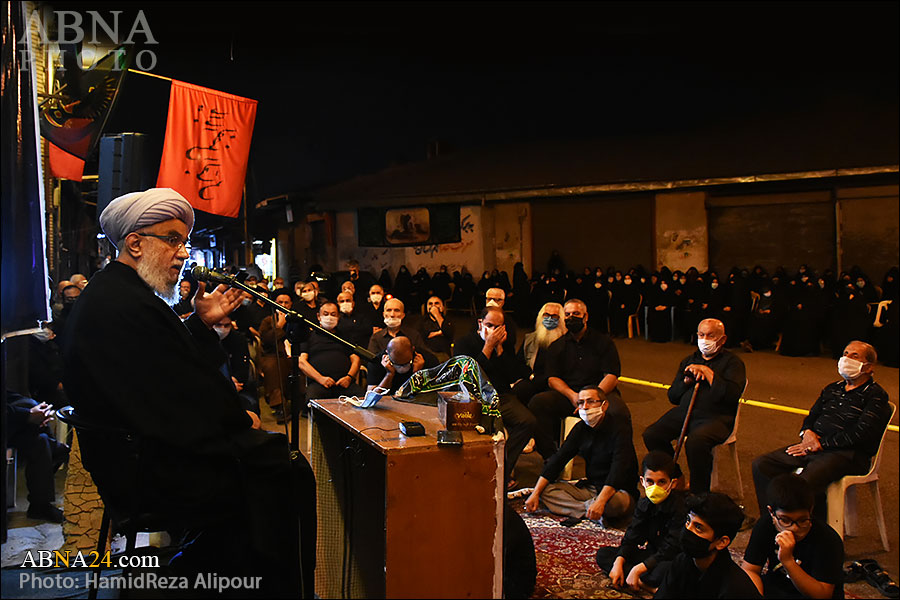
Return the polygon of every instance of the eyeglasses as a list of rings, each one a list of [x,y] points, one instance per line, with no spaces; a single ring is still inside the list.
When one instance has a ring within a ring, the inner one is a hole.
[[[773,515],[777,522],[783,527],[787,528],[796,525],[800,529],[805,529],[811,526],[811,518],[803,518],[796,520],[791,519],[787,517],[779,515]]]
[[[177,251],[183,248],[189,252],[190,252],[191,248],[190,240],[182,239],[178,234],[163,235],[135,232],[142,237],[151,237],[159,239],[163,241],[168,245]]]

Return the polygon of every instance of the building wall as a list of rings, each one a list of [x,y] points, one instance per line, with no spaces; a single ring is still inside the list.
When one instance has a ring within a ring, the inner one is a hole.
[[[898,223],[900,216],[898,197],[898,186],[883,186],[877,187],[839,189],[836,194],[838,201],[840,244],[840,269],[847,270],[858,264],[876,284],[880,284],[885,273],[890,267],[898,265],[898,255],[900,251],[898,244]]]
[[[585,197],[577,199],[541,201],[532,204],[532,224],[534,271],[546,271],[548,259],[554,249],[558,250],[568,269],[580,272],[586,266],[591,267],[612,265],[621,270],[640,263],[648,268],[655,264],[654,247],[654,197],[650,194],[621,197]]]
[[[483,208],[479,206],[461,206],[460,213],[461,241],[456,243],[391,248],[379,247],[362,247],[358,245],[356,211],[345,211],[336,213],[336,224],[337,263],[334,269],[343,269],[347,259],[356,258],[363,270],[367,270],[378,276],[383,269],[387,269],[393,279],[401,265],[405,265],[413,272],[423,266],[431,273],[437,271],[441,265],[447,265],[450,272],[467,268],[477,280],[485,268],[493,268],[492,261],[486,261],[485,256],[486,247],[493,255],[493,248],[490,243],[486,246],[484,238]]]
[[[702,272],[707,269],[709,260],[708,251],[708,236],[707,213],[705,204],[707,196],[706,192],[683,192],[679,193],[660,193],[655,196],[655,239],[656,269],[667,266],[672,270],[686,270],[693,266]]]

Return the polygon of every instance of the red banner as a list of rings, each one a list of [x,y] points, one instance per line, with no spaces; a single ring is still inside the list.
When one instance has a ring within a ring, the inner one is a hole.
[[[231,217],[238,217],[257,106],[257,101],[178,81],[172,81],[166,133],[157,187],[170,187],[182,194],[195,208],[209,213]]]
[[[60,148],[50,141],[46,141],[49,151],[49,164],[51,173],[54,177],[67,179],[77,181],[82,181],[85,161],[78,157]]]

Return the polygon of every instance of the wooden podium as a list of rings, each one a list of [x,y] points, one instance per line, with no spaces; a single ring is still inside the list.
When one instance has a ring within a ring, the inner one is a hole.
[[[436,407],[399,402],[386,397],[373,408],[363,409],[335,400],[310,400],[310,455],[317,482],[318,514],[316,593],[323,598],[501,598],[502,591],[503,442],[470,430],[463,433],[464,444],[459,447],[438,447],[435,434],[442,428]],[[418,421],[425,426],[426,436],[407,438],[399,430],[399,421]]]

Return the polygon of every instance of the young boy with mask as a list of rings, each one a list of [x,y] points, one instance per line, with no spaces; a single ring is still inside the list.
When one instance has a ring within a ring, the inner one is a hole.
[[[574,426],[558,451],[547,460],[543,471],[524,506],[532,513],[542,504],[553,513],[581,519],[619,518],[631,512],[637,499],[638,464],[633,444],[631,426],[625,418],[609,411],[609,403],[603,391],[596,386],[586,386],[578,392],[578,410],[581,421]],[[586,478],[573,485],[566,481],[555,482],[562,468],[577,455],[581,455],[585,461]]]
[[[641,467],[641,484],[646,494],[638,501],[633,518],[619,547],[599,547],[596,557],[599,567],[608,572],[613,584],[620,586],[626,585],[636,591],[653,590],[659,585],[669,566],[680,550],[680,532],[684,527],[686,512],[684,492],[675,489],[680,470],[672,458],[663,452],[655,451],[645,455]]]
[[[675,557],[654,597],[658,598],[689,599],[713,598],[720,599],[740,599],[761,597],[753,581],[731,558],[728,549],[745,517],[738,505],[726,495],[711,492],[689,497],[687,501],[688,516],[684,527],[680,533],[681,553]]]
[[[844,555],[843,543],[839,535],[825,523],[811,518],[815,495],[809,484],[801,477],[792,473],[785,473],[772,479],[767,490],[768,506],[754,528],[746,549],[742,566],[766,598],[843,598],[842,566]]]

